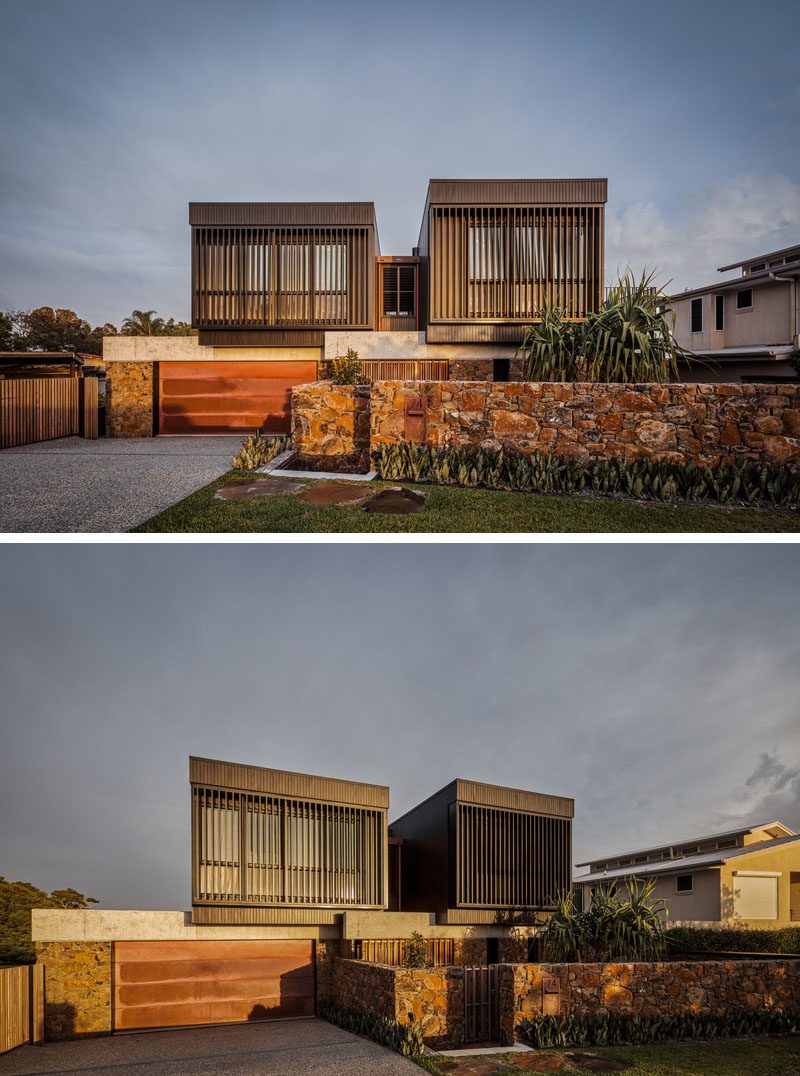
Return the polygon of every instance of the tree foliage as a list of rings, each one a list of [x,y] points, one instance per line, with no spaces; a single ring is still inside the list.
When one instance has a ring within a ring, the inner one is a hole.
[[[101,355],[103,335],[116,334],[116,328],[109,323],[94,328],[71,309],[44,307],[28,310],[8,311],[0,314],[0,338],[3,350],[26,351],[71,351]]]
[[[638,278],[628,269],[610,290],[602,306],[582,321],[569,320],[567,312],[558,306],[546,303],[539,312],[539,321],[527,329],[520,348],[526,379],[541,381],[579,381],[624,383],[663,382],[677,374],[678,360],[692,358],[691,354],[677,344],[672,334],[672,317],[668,311],[668,298],[663,289],[655,284],[655,273],[644,273]]]
[[[185,321],[176,321],[172,318],[166,320],[158,315],[155,310],[142,310],[134,309],[130,316],[124,319],[120,331],[121,335],[142,336],[182,336],[195,334],[195,330]]]
[[[35,952],[31,936],[31,910],[36,908],[82,909],[99,902],[71,888],[53,890],[50,894],[27,882],[11,882],[0,875],[0,964],[26,964],[35,962]]]

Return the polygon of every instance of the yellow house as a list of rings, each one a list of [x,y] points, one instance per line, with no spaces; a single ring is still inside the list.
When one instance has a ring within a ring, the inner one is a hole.
[[[614,881],[624,887],[628,879],[655,882],[654,898],[662,901],[670,923],[703,923],[772,928],[800,921],[800,836],[781,822],[773,821],[729,831],[598,858],[576,865],[589,870],[573,879],[580,896],[579,905],[587,908],[593,891]]]

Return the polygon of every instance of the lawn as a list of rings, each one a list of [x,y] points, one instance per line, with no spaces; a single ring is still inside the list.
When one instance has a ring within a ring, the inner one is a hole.
[[[800,1036],[762,1038],[635,1046],[536,1051],[531,1053],[467,1059],[454,1062],[448,1058],[426,1058],[422,1068],[435,1076],[521,1076],[535,1072],[583,1073],[605,1071],[615,1071],[637,1076],[762,1076],[784,1074],[800,1074]]]
[[[796,511],[763,511],[747,508],[700,507],[574,496],[557,496],[402,483],[403,487],[426,492],[427,502],[419,514],[398,516],[365,513],[359,506],[312,506],[298,500],[296,494],[278,494],[247,501],[222,501],[214,498],[214,490],[233,477],[253,478],[252,473],[232,471],[136,528],[136,532],[285,533],[435,533],[462,532],[467,533],[662,532],[800,532],[800,514]],[[399,483],[372,482],[367,486],[370,493]]]

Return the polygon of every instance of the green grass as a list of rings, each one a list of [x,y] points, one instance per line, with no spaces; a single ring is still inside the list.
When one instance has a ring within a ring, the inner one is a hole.
[[[538,1051],[543,1056],[561,1056],[576,1053],[615,1061],[625,1066],[622,1071],[633,1076],[750,1076],[778,1076],[782,1074],[800,1074],[800,1036],[788,1036],[655,1045],[651,1046],[599,1047]],[[528,1055],[496,1055],[496,1076],[520,1076],[531,1071],[516,1065],[516,1060],[532,1056]],[[424,1068],[434,1076],[458,1076],[460,1066],[448,1064],[450,1059],[426,1058]],[[582,1068],[578,1062],[572,1062],[561,1071],[577,1073],[589,1071],[588,1066]]]
[[[580,532],[800,532],[800,514],[796,511],[764,511],[746,508],[699,507],[573,496],[552,496],[406,483],[371,482],[369,491],[400,484],[429,494],[423,510],[416,515],[396,516],[363,513],[358,506],[319,507],[305,504],[289,493],[243,502],[215,501],[214,491],[233,476],[252,478],[252,473],[231,471],[138,527],[135,532],[212,533],[445,533],[449,532],[480,533],[508,532],[547,533]]]

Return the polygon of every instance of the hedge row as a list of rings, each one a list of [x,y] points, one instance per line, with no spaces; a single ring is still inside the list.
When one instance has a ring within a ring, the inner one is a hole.
[[[772,929],[678,927],[671,928],[665,933],[668,944],[672,953],[700,953],[731,952],[791,954],[800,956],[800,926]]]

